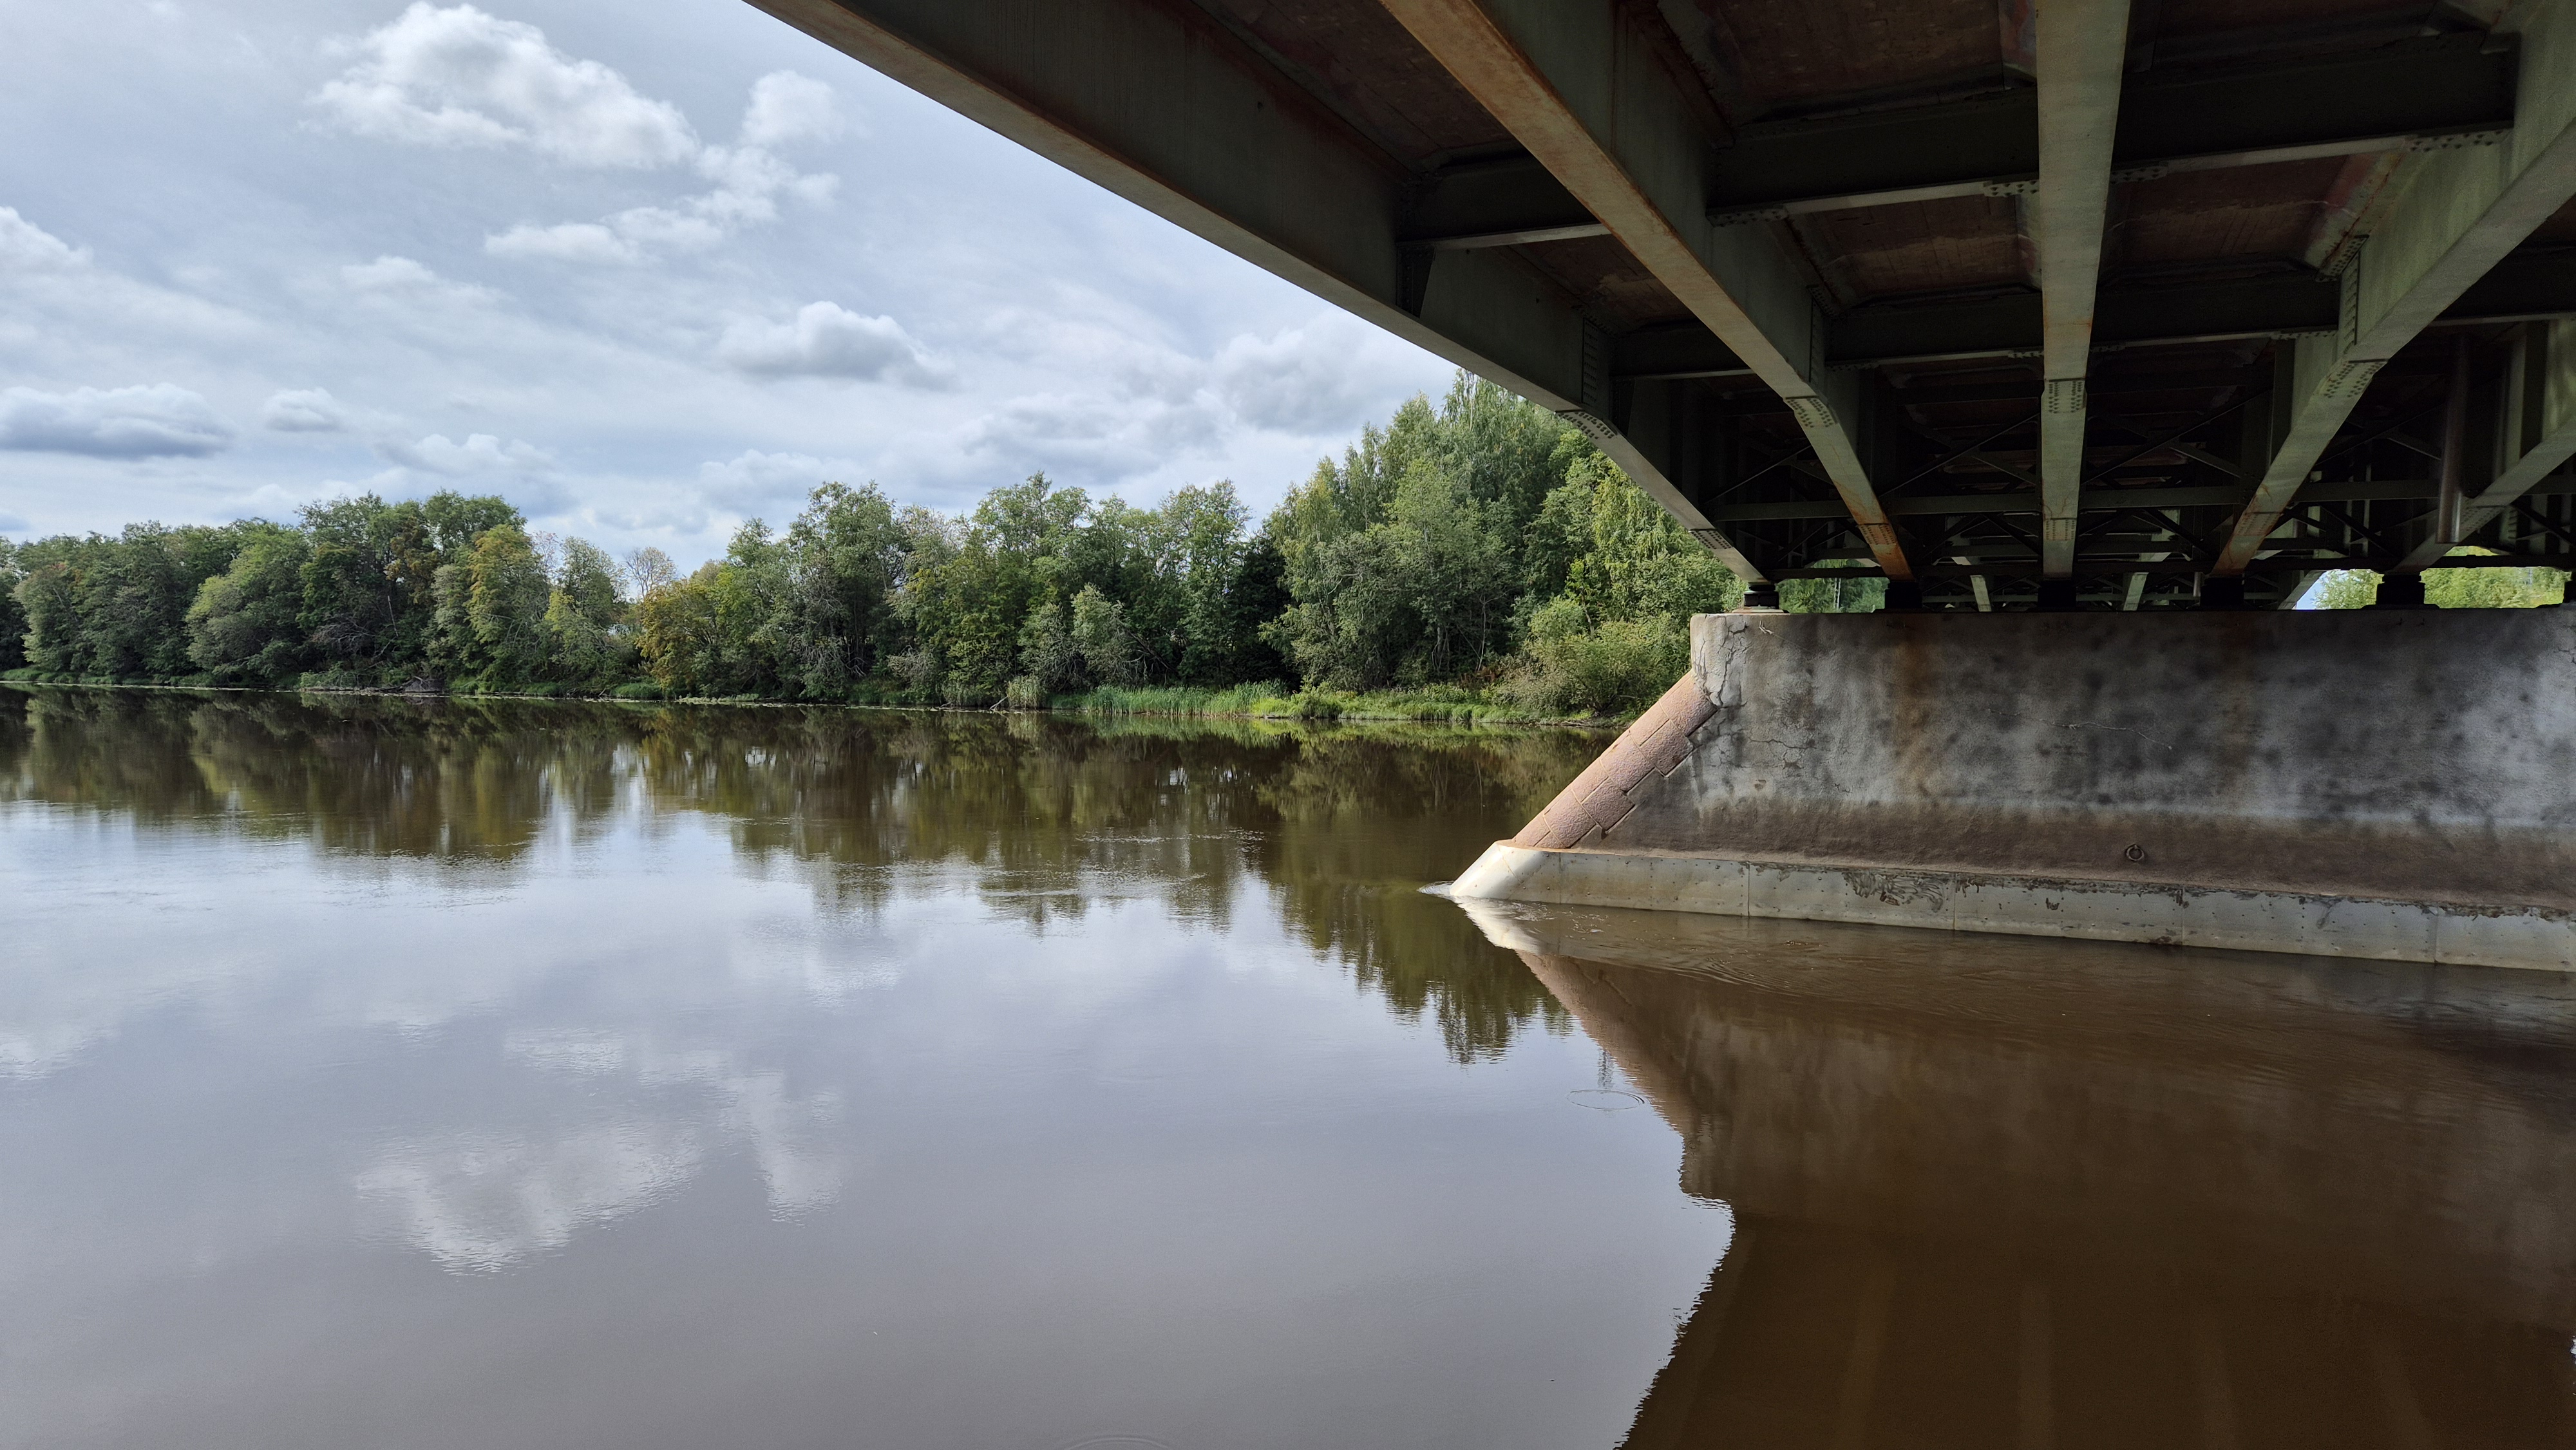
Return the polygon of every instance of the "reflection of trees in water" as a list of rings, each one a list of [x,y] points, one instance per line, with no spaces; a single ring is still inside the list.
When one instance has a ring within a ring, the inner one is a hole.
[[[1460,1060],[1496,1054],[1533,1018],[1563,1030],[1569,1020],[1521,966],[1419,885],[1451,875],[1491,839],[1511,832],[1600,749],[1598,738],[1560,733],[1297,731],[1245,724],[1092,723],[1039,716],[259,694],[49,690],[0,693],[0,798],[114,810],[160,825],[315,843],[334,856],[417,859],[436,868],[518,866],[550,831],[593,840],[616,828],[658,834],[684,812],[724,822],[739,860],[804,880],[834,909],[874,912],[906,889],[972,888],[990,909],[1039,931],[1102,900],[1148,899],[1182,920],[1224,930],[1250,882],[1265,884],[1289,931],[1319,954],[1342,961],[1407,1019],[1429,1013]]]

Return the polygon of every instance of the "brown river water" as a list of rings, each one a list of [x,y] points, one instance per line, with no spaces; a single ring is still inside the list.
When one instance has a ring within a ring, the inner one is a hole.
[[[1602,746],[1603,736],[1112,723],[999,715],[0,690],[0,1447],[1209,1450],[1219,1447],[1985,1447],[2576,1446],[2576,986],[2556,976],[1454,902],[1424,892],[1523,821]]]

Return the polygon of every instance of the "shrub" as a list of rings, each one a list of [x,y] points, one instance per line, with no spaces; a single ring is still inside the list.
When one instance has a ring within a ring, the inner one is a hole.
[[[1557,715],[1617,714],[1644,709],[1670,688],[1689,666],[1688,634],[1670,619],[1610,620],[1588,629],[1581,626],[1581,606],[1560,598],[1532,614],[1526,667],[1500,687],[1505,698],[1530,710]]]

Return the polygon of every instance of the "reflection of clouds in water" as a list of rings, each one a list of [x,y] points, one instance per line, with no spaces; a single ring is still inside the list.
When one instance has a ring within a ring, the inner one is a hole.
[[[731,1053],[713,1049],[670,1049],[643,1037],[582,1028],[515,1031],[505,1040],[505,1056],[540,1071],[600,1080],[625,1079],[635,1090],[690,1088],[702,1093],[703,1122],[659,1127],[655,1139],[688,1150],[661,1155],[670,1170],[643,1196],[624,1192],[632,1159],[586,1148],[600,1133],[589,1129],[560,1144],[536,1148],[520,1138],[488,1134],[449,1135],[391,1149],[360,1177],[361,1193],[376,1198],[399,1186],[407,1202],[430,1206],[408,1213],[406,1237],[452,1268],[495,1268],[566,1241],[575,1229],[638,1209],[695,1174],[706,1155],[735,1145],[747,1150],[762,1174],[773,1213],[792,1218],[835,1200],[847,1173],[830,1137],[842,1105],[837,1092],[794,1093],[783,1072],[748,1069]],[[481,1235],[455,1233],[456,1225],[486,1223],[496,1203],[554,1204],[567,1201],[598,1206],[543,1222],[563,1225],[559,1235],[513,1231]],[[470,1172],[427,1173],[420,1163],[456,1161],[458,1144],[475,1148]],[[566,1200],[562,1178],[567,1168],[601,1175],[596,1192],[586,1185]],[[516,1246],[500,1257],[457,1254],[449,1244],[486,1242]],[[528,1180],[523,1189],[509,1189],[498,1181],[516,1174]],[[620,1126],[618,1142],[633,1141],[635,1133]]]
[[[700,1145],[688,1128],[640,1120],[596,1126],[546,1144],[504,1135],[452,1134],[396,1146],[358,1176],[360,1197],[392,1216],[396,1233],[454,1273],[492,1272],[567,1243],[580,1228],[612,1221],[659,1199],[692,1177],[701,1159]]]
[[[771,1210],[780,1217],[794,1217],[830,1204],[839,1195],[845,1168],[821,1141],[823,1128],[838,1117],[840,1097],[828,1093],[800,1099],[789,1093],[783,1074],[768,1073],[728,1083],[731,1099],[724,1120],[726,1126],[748,1140],[764,1178]]]
[[[775,916],[741,927],[730,952],[731,969],[739,980],[789,985],[821,1005],[841,1005],[862,994],[898,984],[902,975],[887,963],[907,957],[907,947],[874,922],[862,923],[815,919],[809,916]]]
[[[746,1150],[762,1174],[772,1213],[789,1219],[828,1205],[838,1197],[847,1169],[830,1136],[842,1108],[838,1093],[794,1093],[783,1072],[743,1070],[729,1053],[710,1050],[667,1051],[651,1043],[592,1030],[548,1030],[512,1034],[504,1049],[509,1058],[543,1071],[599,1080],[623,1079],[637,1090],[693,1088],[701,1091],[701,1122],[624,1119],[541,1142],[523,1134],[448,1133],[391,1146],[356,1180],[359,1196],[395,1214],[394,1233],[453,1272],[493,1272],[568,1243],[575,1234],[650,1206],[694,1178],[709,1157],[733,1147]]]
[[[31,1022],[0,1020],[0,1080],[37,1080],[71,1064],[89,1048],[112,1033],[108,1024],[86,1021]]]

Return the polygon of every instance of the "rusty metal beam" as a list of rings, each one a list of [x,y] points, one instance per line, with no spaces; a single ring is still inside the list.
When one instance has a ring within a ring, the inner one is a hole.
[[[2456,520],[2448,536],[2438,528],[2398,565],[2400,572],[2434,568],[2451,546],[2493,522],[2511,503],[2530,493],[2576,451],[2576,323],[2560,322],[2527,324],[2515,339],[2505,378],[2504,415],[2496,452],[2497,471],[2483,488],[2459,501]]]
[[[1190,5],[1128,0],[752,0],[766,12],[1134,203],[1380,327],[1576,421],[1633,480],[1749,581],[1763,576],[1676,488],[1655,452],[1609,427],[1608,337],[1563,288],[1503,247],[1421,248],[1418,211],[1458,177],[1418,175],[1208,13]]]
[[[1870,482],[1854,430],[1865,398],[1856,378],[1831,374],[1821,364],[1822,320],[1789,260],[1764,236],[1709,225],[1704,159],[1714,134],[1704,92],[1685,82],[1651,30],[1661,19],[1605,0],[1388,0],[1387,8],[1442,65],[1746,366],[1787,402],[1871,551],[1891,579],[1910,580],[1913,572]]]
[[[2036,13],[2040,188],[2030,205],[2042,306],[2043,389],[2040,426],[2043,567],[2047,578],[2072,577],[2088,413],[2086,390],[2128,25],[2129,0],[2043,0]]]
[[[2529,0],[2498,27],[2519,41],[2515,126],[2503,145],[2410,156],[2395,182],[2403,190],[2343,276],[2343,323],[2332,337],[2299,339],[2292,348],[2270,465],[2232,529],[2215,571],[2222,576],[2241,573],[2255,560],[2292,500],[2381,367],[2576,193],[2576,0]]]

